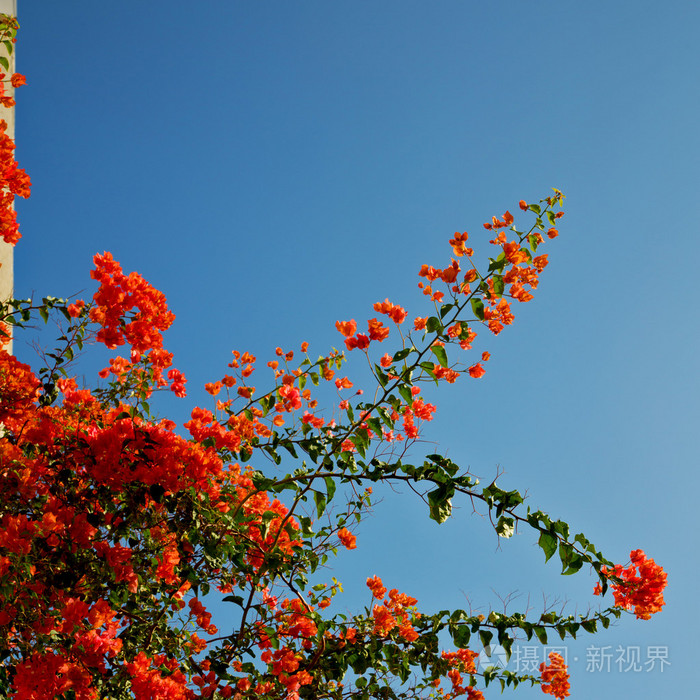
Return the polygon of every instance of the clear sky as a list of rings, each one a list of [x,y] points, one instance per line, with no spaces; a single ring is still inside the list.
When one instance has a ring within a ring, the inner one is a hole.
[[[178,319],[165,340],[188,379],[189,397],[166,406],[182,422],[193,404],[207,401],[202,386],[221,377],[234,347],[270,359],[277,345],[295,349],[305,339],[315,354],[342,343],[334,321],[372,317],[371,303],[388,297],[415,315],[427,315],[415,276],[422,263],[445,266],[454,231],[469,231],[476,248],[488,247],[482,221],[560,188],[567,196],[561,236],[548,247],[550,262],[534,301],[520,308],[514,327],[483,344],[493,354],[485,378],[461,381],[435,398],[440,413],[426,436],[487,482],[503,469],[499,485],[528,491],[529,502],[581,530],[610,558],[626,564],[630,550],[641,548],[668,571],[667,608],[648,623],[626,616],[613,630],[567,645],[574,697],[692,697],[698,690],[694,679],[698,593],[698,288],[700,164],[697,36],[700,5],[686,0],[594,0],[584,3],[450,0],[248,1],[235,0],[122,2],[19,0],[18,68],[29,80],[17,95],[17,157],[33,178],[33,198],[18,205],[23,237],[15,252],[16,296],[90,294],[92,254],[109,249],[128,271],[136,270],[165,293]],[[372,574],[416,597],[425,610],[469,606],[486,611],[512,592],[521,596],[507,609],[542,611],[542,594],[576,612],[597,604],[589,574],[562,578],[526,533],[502,544],[466,502],[447,525],[435,526],[416,497],[386,493],[373,518],[358,529],[358,550],[341,555],[333,569],[348,591],[330,610],[354,609],[368,602],[362,582]],[[17,337],[14,350],[24,361],[36,361],[26,338]],[[655,647],[671,663],[663,669],[644,667]],[[587,659],[610,654],[610,671],[587,669]],[[543,697],[539,689],[522,689],[515,697]],[[627,669],[638,647],[642,670]]]

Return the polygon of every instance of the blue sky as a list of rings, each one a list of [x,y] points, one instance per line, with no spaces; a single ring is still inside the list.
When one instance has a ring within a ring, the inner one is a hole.
[[[277,345],[295,349],[305,339],[316,354],[341,343],[335,320],[372,317],[371,304],[388,297],[415,315],[427,315],[415,276],[422,263],[444,266],[449,260],[448,240],[455,231],[470,231],[476,248],[488,248],[482,221],[560,188],[567,196],[561,236],[548,247],[550,262],[534,301],[518,309],[515,326],[483,344],[493,354],[485,378],[445,388],[436,399],[440,412],[426,437],[488,482],[502,469],[501,485],[528,491],[528,501],[586,533],[611,559],[626,562],[630,549],[642,548],[669,572],[666,609],[648,623],[625,617],[614,629],[568,646],[574,697],[684,697],[695,692],[692,620],[697,619],[698,372],[697,274],[700,167],[697,28],[700,6],[690,2],[425,2],[246,2],[235,0],[124,3],[19,1],[21,27],[17,69],[29,77],[16,107],[18,158],[33,178],[33,198],[18,205],[23,237],[14,254],[17,296],[91,294],[90,259],[105,249],[164,292],[178,318],[165,341],[189,380],[189,398],[163,407],[181,422],[194,404],[206,401],[202,385],[221,377],[234,347],[270,360]],[[547,567],[528,533],[502,544],[467,502],[443,527],[428,521],[425,507],[409,494],[386,493],[371,519],[358,528],[358,549],[339,558],[332,573],[344,581],[347,593],[333,608],[365,605],[364,578],[375,575],[417,597],[425,610],[472,605],[486,610],[514,591],[521,596],[509,610],[530,604],[533,614],[541,613],[543,592],[573,612],[595,604],[590,576],[560,577],[553,561]],[[617,669],[618,649],[639,647],[643,663],[651,647],[667,648],[670,667],[638,672]],[[591,645],[613,655],[610,672],[585,670]],[[14,350],[26,361],[33,361],[32,349],[20,336]],[[539,689],[521,689],[517,697],[543,697]]]

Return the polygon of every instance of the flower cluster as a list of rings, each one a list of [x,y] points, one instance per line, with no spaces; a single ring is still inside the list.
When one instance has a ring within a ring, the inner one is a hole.
[[[155,419],[145,399],[164,386],[184,397],[186,380],[163,345],[163,333],[175,319],[163,295],[136,273],[125,274],[109,252],[95,256],[92,277],[99,285],[91,302],[56,300],[20,309],[20,317],[59,311],[67,325],[62,353],[47,354],[56,364],[37,371],[0,349],[0,676],[10,700],[39,700],[133,696],[137,700],[274,697],[289,700],[311,697],[343,698],[357,694],[342,687],[347,676],[364,697],[408,697],[403,690],[413,670],[417,679],[410,696],[484,699],[476,685],[476,652],[466,648],[470,634],[490,635],[496,623],[460,611],[420,614],[415,598],[385,587],[378,576],[367,579],[373,602],[358,615],[323,617],[342,584],[322,581],[329,557],[358,546],[352,530],[368,511],[374,482],[408,485],[423,497],[437,523],[447,518],[457,493],[511,515],[517,492],[504,493],[493,484],[479,493],[471,477],[441,455],[429,455],[421,466],[401,462],[404,454],[436,412],[419,382],[453,383],[463,374],[480,379],[491,354],[483,350],[478,362],[450,360],[448,350],[471,351],[480,324],[495,335],[513,322],[512,301],[528,302],[548,259],[537,247],[558,233],[554,226],[563,194],[519,207],[537,217],[529,232],[519,232],[509,211],[485,225],[498,252],[484,272],[477,271],[466,231],[448,240],[453,256],[444,267],[421,266],[419,287],[435,311],[405,326],[408,310],[388,300],[377,302],[361,333],[355,320],[336,322],[347,352],[359,350],[369,362],[375,386],[369,401],[341,371],[345,354],[334,350],[313,360],[302,342],[301,360],[277,347],[263,377],[251,352],[233,351],[228,373],[205,386],[215,406],[193,408],[182,436],[173,421]],[[643,619],[662,607],[666,574],[640,551],[634,551],[631,567],[608,571],[618,605],[630,607]],[[11,198],[29,195],[29,179],[14,163],[14,146],[0,123],[0,237],[14,244],[18,237]],[[94,338],[110,349],[130,345],[128,357],[112,357],[98,389],[80,388],[65,366],[85,338]],[[561,656],[550,654],[550,666],[542,665],[542,690],[559,698],[569,695],[568,675]],[[217,627],[203,601],[214,586],[235,611]],[[328,386],[339,398],[328,414],[319,409],[317,386]],[[11,47],[17,22],[0,16],[0,43]],[[459,650],[441,653],[437,638],[450,633]],[[513,629],[531,632],[534,626],[521,616]],[[15,323],[15,312],[5,306],[0,322]],[[9,79],[14,88],[25,82],[17,73]],[[439,688],[443,676],[452,683],[448,693]],[[386,348],[395,346],[372,359],[378,343]],[[513,642],[506,624],[497,630]],[[0,90],[0,103],[12,100]]]
[[[386,637],[392,630],[397,629],[400,636],[407,641],[411,642],[418,638],[418,634],[411,623],[421,617],[415,609],[417,600],[403,593],[399,593],[397,589],[391,589],[382,605],[373,605],[372,614],[374,623],[372,633],[380,637]],[[372,592],[374,597],[381,600],[386,591],[379,577],[367,578],[367,585]]]
[[[631,564],[627,567],[617,565],[611,569],[602,566],[601,572],[606,576],[611,579],[615,605],[627,609],[634,609],[636,618],[647,620],[665,605],[663,593],[667,583],[667,575],[659,565],[652,559],[648,559],[642,550],[633,550],[630,554]],[[597,596],[603,592],[601,585],[597,584],[594,591]]]
[[[570,695],[569,690],[570,690],[569,677],[567,667],[562,656],[557,653],[553,652],[549,654],[549,666],[543,662],[540,665],[541,681],[542,683],[541,688],[544,693],[552,695],[560,700],[562,700]]]

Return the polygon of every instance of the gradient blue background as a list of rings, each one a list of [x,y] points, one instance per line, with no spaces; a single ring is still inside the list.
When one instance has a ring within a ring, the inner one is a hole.
[[[372,317],[371,304],[388,296],[415,315],[428,315],[415,283],[421,263],[443,266],[449,261],[448,237],[469,230],[477,248],[488,247],[482,221],[560,188],[567,196],[561,236],[546,248],[551,260],[534,301],[519,308],[515,326],[483,343],[493,354],[485,377],[444,388],[427,438],[487,482],[503,469],[500,485],[528,491],[528,503],[567,520],[615,560],[626,563],[630,549],[642,548],[669,572],[665,611],[648,622],[626,617],[610,631],[567,644],[574,697],[692,697],[696,691],[695,629],[698,617],[698,294],[700,149],[697,33],[700,7],[691,1],[534,2],[298,1],[116,2],[21,0],[17,68],[29,82],[17,95],[17,157],[33,178],[33,198],[18,205],[23,237],[15,256],[16,296],[92,294],[89,272],[93,253],[105,251],[164,291],[178,318],[165,342],[189,380],[187,400],[163,402],[163,410],[184,422],[193,403],[207,401],[201,385],[222,377],[233,348],[255,352],[263,365],[279,344],[290,350],[306,339],[316,355],[341,342],[335,320]],[[576,613],[598,604],[589,574],[561,578],[555,561],[546,566],[529,532],[500,544],[489,525],[464,502],[451,522],[437,527],[415,496],[389,493],[358,531],[358,550],[344,553],[332,567],[347,589],[330,611],[354,610],[369,602],[363,581],[373,574],[417,597],[422,609],[502,607],[498,596],[519,595],[509,610],[527,607],[537,617],[545,600]],[[637,646],[644,662],[650,646],[665,647],[671,664],[663,670],[619,671],[616,650]],[[612,653],[610,672],[585,670],[588,646]],[[36,362],[29,335],[17,337],[15,351],[24,361]],[[539,689],[522,689],[517,697],[543,697]],[[92,381],[93,364],[77,366]]]

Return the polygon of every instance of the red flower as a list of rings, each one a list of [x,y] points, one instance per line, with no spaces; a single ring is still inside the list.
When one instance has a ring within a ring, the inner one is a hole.
[[[655,563],[653,559],[648,559],[642,550],[635,550],[630,553],[631,566],[624,568],[620,565],[615,566],[611,571],[601,568],[602,574],[621,580],[611,582],[616,606],[634,610],[637,619],[650,619],[651,615],[661,610],[664,605],[663,592],[667,584],[667,575],[660,566]],[[594,594],[598,595],[603,591],[599,583],[594,590]]]
[[[542,684],[541,688],[544,693],[552,695],[560,700],[562,700],[570,695],[569,675],[567,671],[567,667],[562,656],[554,652],[549,654],[550,665],[548,666],[544,663],[540,663],[540,668]]]
[[[471,377],[476,378],[480,378],[485,374],[485,370],[481,364],[482,363],[478,363],[470,367],[468,371]]]
[[[343,334],[346,338],[352,336],[356,332],[357,326],[356,322],[353,320],[345,322],[337,321],[335,325],[338,331]]]
[[[367,579],[366,583],[372,592],[375,598],[381,600],[386,593],[387,589],[383,585],[381,579],[377,576]]]
[[[338,531],[338,536],[341,542],[347,549],[351,550],[356,548],[356,538],[347,528],[343,528]]]

